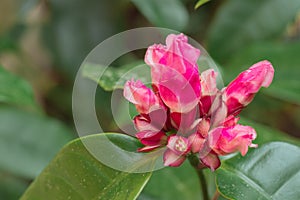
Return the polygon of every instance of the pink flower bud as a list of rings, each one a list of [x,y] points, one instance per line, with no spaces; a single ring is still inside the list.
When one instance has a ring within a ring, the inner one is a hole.
[[[164,132],[160,131],[141,131],[136,134],[136,136],[141,142],[143,144],[147,146],[154,146],[165,143],[167,141],[167,137]]]
[[[243,72],[225,88],[223,95],[223,100],[225,101],[228,108],[228,114],[238,114],[242,108],[246,106],[251,102],[254,97],[255,93],[257,93],[261,87],[268,87],[271,83],[274,75],[274,71],[273,67],[271,63],[267,61],[262,61],[255,64],[247,70]]]
[[[163,104],[160,100],[151,89],[146,87],[139,79],[135,83],[132,79],[131,81],[127,81],[124,87],[124,97],[129,101],[135,105],[138,112],[147,114],[155,110],[164,108]]]
[[[226,155],[232,153],[236,151],[240,151],[243,156],[247,153],[248,149],[248,147],[255,147],[258,145],[252,144],[252,142],[256,137],[256,133],[254,129],[252,127],[248,126],[239,125],[235,125],[235,126],[228,127],[224,128],[225,127],[220,127],[216,128],[209,133],[209,144],[210,146],[217,154],[222,155]]]
[[[204,155],[205,156],[200,157],[201,162],[206,166],[208,167],[213,171],[215,171],[221,164],[220,160],[218,156],[214,151],[210,151],[209,153]]]
[[[160,45],[154,45],[149,47],[146,53],[145,61],[151,68],[152,78],[152,82],[158,90],[163,102],[174,112],[184,113],[190,111],[198,104],[201,93],[201,88],[197,64],[197,60],[200,54],[199,50],[191,46],[187,41],[187,37],[182,34],[176,35],[170,34],[166,40],[166,46]]]

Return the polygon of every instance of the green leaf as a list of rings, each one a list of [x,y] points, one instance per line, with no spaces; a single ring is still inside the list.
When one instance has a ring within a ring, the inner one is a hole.
[[[162,0],[164,1],[158,0],[131,0],[135,5],[148,20],[156,26],[173,29],[180,31],[184,30],[188,22],[189,15],[187,10],[184,6],[180,0]]]
[[[278,38],[284,31],[288,23],[292,21],[299,11],[300,7],[300,0],[291,0],[288,2],[280,0],[254,0],[248,1],[232,0],[225,2],[218,12],[215,19],[210,28],[208,42],[209,51],[214,58],[222,62],[227,61],[230,56],[233,56],[242,49],[253,42],[274,38]]]
[[[149,83],[150,81],[150,67],[145,67],[145,63],[141,61],[136,61],[138,62],[131,63],[118,68],[112,67],[108,67],[106,70],[105,67],[98,64],[86,63],[83,67],[83,73],[82,71],[83,76],[97,82],[103,89],[107,91],[111,91],[115,89],[122,89],[124,86],[125,82],[131,79],[140,80],[145,83]]]
[[[89,153],[83,143],[84,142],[92,142],[107,137],[120,147],[129,150],[136,150],[139,144],[135,138],[122,134],[97,134],[78,139],[65,146],[48,166],[30,186],[21,199],[23,200],[30,199],[84,199],[108,199],[112,200],[135,199],[149,179],[152,173],[128,173],[115,170],[101,163]]]
[[[11,200],[15,199],[19,199],[22,194],[26,189],[28,183],[26,182],[28,181],[21,180],[8,174],[4,173],[0,171],[0,199]]]
[[[195,8],[196,9],[197,9],[206,3],[210,1],[211,0],[200,0],[196,3]]]
[[[124,17],[128,7],[128,1],[120,1],[113,3],[109,1],[89,0],[89,4],[84,1],[72,1],[50,0],[49,5],[51,8],[51,14],[52,16],[47,23],[43,26],[43,40],[52,53],[55,62],[54,66],[68,77],[74,78],[80,65],[85,58],[86,55],[97,45],[108,37],[118,32],[122,31],[122,28],[125,23],[126,17]]]
[[[229,80],[233,79],[237,74],[246,69],[256,62],[263,60],[267,60],[271,61],[273,65],[275,70],[275,74],[274,79],[270,87],[263,90],[266,93],[271,96],[281,100],[300,105],[300,73],[299,69],[300,61],[300,57],[297,55],[300,50],[300,43],[273,43],[265,42],[263,43],[255,43],[246,48],[235,55],[235,58],[230,61],[227,66],[228,66],[224,72],[226,71],[225,77]]]
[[[26,178],[33,178],[37,176],[63,145],[72,139],[72,135],[69,129],[59,122],[39,114],[35,114],[23,111],[14,108],[2,107],[0,109],[0,168],[7,171]]]
[[[157,171],[154,171],[152,176],[142,193],[140,200],[153,199],[173,200],[192,199],[202,199],[201,188],[199,182],[198,177],[195,171],[187,160],[184,164],[179,167],[167,167]],[[216,189],[214,175],[211,171],[207,169],[204,172],[207,182],[210,198],[214,195]]]
[[[150,180],[145,188],[142,193],[143,194],[156,199],[172,200],[173,199],[201,199],[201,195],[200,186],[198,182],[197,175],[194,170],[188,162],[185,162],[183,165],[177,168],[167,167],[163,169],[154,172]]]
[[[269,143],[255,150],[248,153],[245,157],[237,156],[224,161],[221,166],[216,172],[216,182],[219,190],[222,194],[231,199],[236,199],[251,200],[255,199],[266,200],[299,199],[300,193],[299,186],[300,188],[300,148],[286,143],[278,142],[272,142],[274,143]]]
[[[0,67],[0,102],[19,106],[28,107],[34,107],[36,106],[32,89],[28,82],[14,75],[7,71],[1,66]]]

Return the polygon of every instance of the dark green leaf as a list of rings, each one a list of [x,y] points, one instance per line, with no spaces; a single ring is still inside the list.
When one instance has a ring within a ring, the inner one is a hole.
[[[180,31],[184,30],[188,22],[188,13],[186,9],[180,0],[162,0],[164,1],[158,0],[131,0],[146,18],[152,23],[156,26],[173,29]]]
[[[21,106],[27,107],[31,107],[31,108],[35,106],[35,102],[33,92],[31,87],[28,82],[12,74],[7,71],[1,66],[0,67],[0,102]]]
[[[186,161],[183,165],[177,168],[171,167],[167,167],[158,171],[153,172],[153,174],[150,180],[143,191],[142,195],[139,199],[141,200],[154,199],[173,200],[192,199],[202,199],[201,188],[199,182],[198,177],[195,171],[191,165]],[[215,190],[215,186],[214,175],[208,168],[205,172],[205,176],[207,181],[210,197],[214,196]]]
[[[88,152],[83,142],[91,142],[99,140],[104,137],[107,137],[120,147],[129,150],[136,150],[139,145],[136,139],[122,134],[97,134],[78,139],[66,145],[48,166],[32,184],[21,199],[50,199],[48,200],[57,199],[108,199],[112,200],[135,199],[149,179],[152,173],[129,173],[118,171],[108,167],[100,162]]]
[[[300,188],[300,148],[286,143],[278,142],[274,142],[265,145],[255,150],[248,153],[245,157],[237,156],[224,161],[221,166],[217,171],[216,181],[219,190],[222,194],[231,199],[236,199],[251,200],[255,199],[266,200],[298,199],[300,195],[299,186]]]
[[[71,140],[72,137],[69,129],[59,122],[41,115],[27,112],[12,108],[0,107],[0,168],[18,175],[29,178],[35,178],[64,144]]]
[[[0,199],[6,200],[10,200],[19,199],[22,194],[25,190],[27,186],[27,182],[24,181],[5,173],[1,172],[0,173]]]
[[[200,7],[206,3],[210,1],[211,0],[200,0],[196,3],[195,8],[196,9]]]
[[[55,67],[59,67],[59,70],[65,73],[69,77],[74,78],[80,65],[88,53],[97,45],[105,39],[123,29],[117,25],[124,24],[125,19],[123,10],[127,7],[124,2],[116,1],[107,1],[89,0],[89,2],[79,0],[71,1],[51,0],[47,2],[51,10],[51,16],[49,23],[45,24],[43,31],[44,40],[52,53],[56,63]],[[117,21],[120,23],[115,23]]]
[[[172,200],[187,199],[201,199],[201,195],[200,186],[198,182],[197,175],[194,170],[188,162],[186,162],[178,168],[167,167],[161,170],[153,172],[153,175],[143,192],[143,194],[147,195],[156,199]]]
[[[264,39],[278,38],[284,31],[288,23],[292,21],[299,11],[300,7],[300,0],[292,0],[288,2],[280,0],[254,0],[248,1],[232,0],[230,1],[226,1],[217,14],[209,32],[209,38],[208,43],[209,51],[213,57],[219,61],[226,61],[237,52],[248,45],[255,41],[258,41]]]

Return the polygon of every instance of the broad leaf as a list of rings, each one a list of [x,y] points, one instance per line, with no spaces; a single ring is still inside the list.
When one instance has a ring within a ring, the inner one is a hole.
[[[27,107],[35,107],[35,104],[33,92],[31,87],[28,82],[14,75],[7,71],[1,66],[0,67],[0,102],[15,105]]]
[[[200,187],[197,175],[187,160],[183,165],[177,168],[167,167],[163,169],[153,172],[153,175],[145,188],[142,193],[145,196],[151,197],[154,199],[174,200],[178,199],[201,199],[201,194]],[[142,200],[143,198],[139,198]]]
[[[299,11],[300,7],[300,0],[291,0],[288,2],[280,0],[263,0],[265,1],[257,0],[246,1],[236,0],[231,0],[225,2],[218,12],[209,32],[208,45],[210,54],[219,61],[227,61],[230,56],[234,56],[236,52],[237,52],[253,42],[265,39],[278,38],[284,31],[288,23],[292,21]]]
[[[146,18],[152,23],[156,26],[167,28],[174,29],[179,31],[184,30],[188,22],[188,12],[185,7],[180,0],[163,0],[165,1],[157,0],[131,0]]]
[[[141,61],[136,61],[138,62],[131,63],[118,68],[113,67],[109,67],[105,69],[105,67],[97,64],[87,63],[83,66],[83,76],[97,82],[103,89],[107,91],[111,91],[115,89],[122,89],[126,81],[132,79],[137,80],[137,79],[142,81],[145,83],[150,82],[150,67],[146,66],[145,67],[145,63]],[[104,71],[103,73],[102,75],[102,71]]]
[[[237,199],[250,200],[254,199],[267,200],[298,199],[300,195],[299,186],[300,188],[300,148],[286,143],[278,142],[272,142],[274,143],[269,143],[259,148],[248,153],[245,157],[239,156],[223,161],[221,167],[216,172],[216,182],[219,190],[222,194],[231,199]]]
[[[103,164],[93,157],[87,150],[83,143],[103,139],[103,137],[107,137],[121,148],[129,150],[136,150],[139,145],[138,141],[134,138],[123,134],[97,134],[78,139],[70,143],[61,150],[48,166],[32,184],[21,199],[50,199],[108,199],[113,200],[134,199],[136,198],[150,177],[152,173],[128,173],[115,170]]]
[[[32,178],[36,177],[63,145],[72,139],[72,135],[69,129],[59,122],[53,119],[43,116],[39,114],[35,114],[8,107],[0,107],[0,168],[18,175],[28,178]]]

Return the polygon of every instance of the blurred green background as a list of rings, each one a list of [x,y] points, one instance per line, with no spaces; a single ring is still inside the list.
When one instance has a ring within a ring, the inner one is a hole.
[[[222,70],[223,79],[227,83],[239,73],[258,61],[268,59],[273,63],[275,70],[275,77],[271,87],[260,92],[255,99],[242,113],[243,121],[253,125],[263,141],[281,140],[296,141],[295,137],[300,137],[300,0],[283,1],[279,0],[213,0],[195,10],[195,0],[69,0],[0,0],[0,166],[0,199],[18,199],[25,189],[47,164],[64,144],[76,137],[72,116],[71,99],[73,82],[79,66],[88,53],[99,43],[114,34],[137,27],[154,26],[164,27],[180,31],[190,36],[202,44]],[[97,111],[101,117],[100,121],[103,125],[105,130],[116,131],[109,108],[110,100],[110,93],[99,88],[97,102]],[[118,60],[114,65],[119,66],[141,59],[145,52],[135,53]],[[159,190],[154,188],[149,193],[153,196],[159,195]],[[262,135],[267,130],[275,135]],[[161,196],[164,200],[170,197]],[[181,196],[187,198],[194,196]]]

